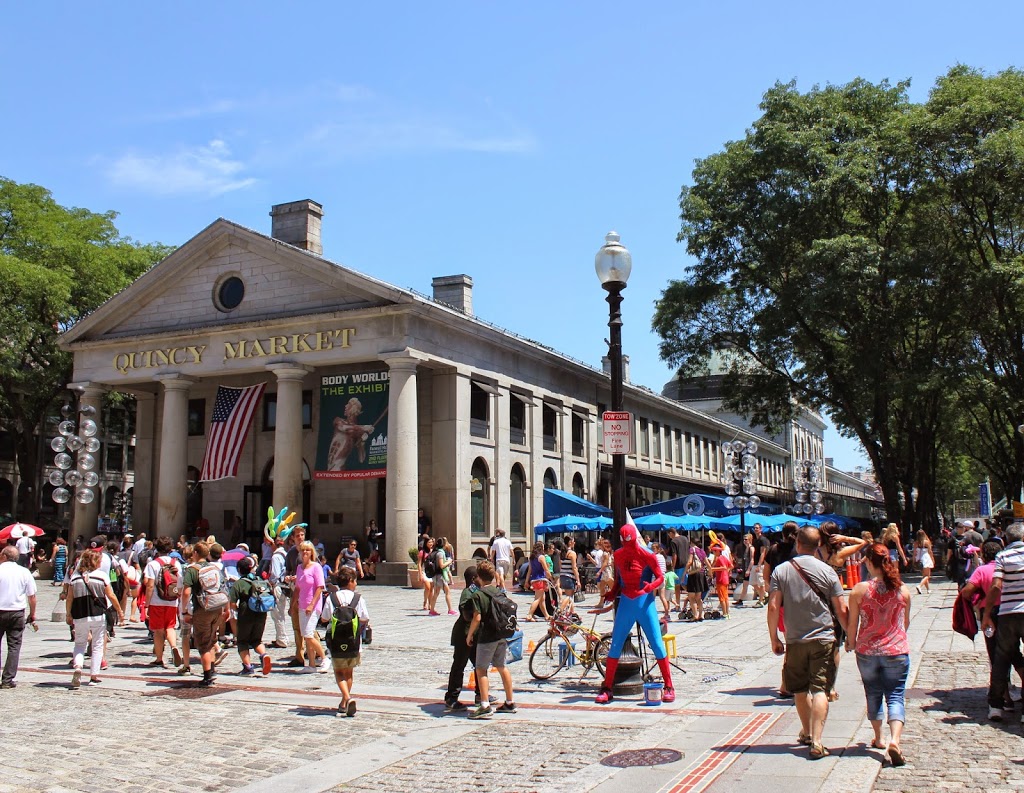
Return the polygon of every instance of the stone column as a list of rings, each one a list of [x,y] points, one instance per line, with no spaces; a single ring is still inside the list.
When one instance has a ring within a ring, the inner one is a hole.
[[[155,426],[155,394],[144,392],[136,392],[136,435],[132,514],[132,524],[136,534],[143,530],[149,538],[153,537],[152,524]]]
[[[286,507],[300,517],[292,523],[307,522],[310,517],[302,514],[303,505],[302,456],[303,440],[302,417],[302,387],[304,378],[311,370],[307,367],[288,362],[268,364],[267,369],[277,376],[276,424],[274,442],[274,472],[272,504],[277,512]]]
[[[93,489],[96,498],[89,504],[82,504],[74,501],[73,537],[82,534],[87,540],[97,533],[99,511],[103,503],[104,485],[101,477],[100,485]],[[89,406],[95,409],[95,415],[91,418],[98,426],[97,438],[102,440],[104,432],[102,424],[102,400],[108,388],[88,382],[70,383],[68,388],[79,392],[79,409]],[[103,446],[95,455],[97,464],[94,470],[101,473],[104,469]],[[69,488],[73,495],[77,489]]]
[[[163,387],[157,490],[156,521],[152,529],[152,536],[166,535],[176,539],[186,529],[188,410],[189,389],[195,379],[176,373],[159,374],[154,377]]]
[[[393,563],[400,562],[404,570],[407,550],[417,544],[418,483],[418,412],[416,376],[417,359],[407,354],[384,358],[390,369],[386,493],[386,558]]]

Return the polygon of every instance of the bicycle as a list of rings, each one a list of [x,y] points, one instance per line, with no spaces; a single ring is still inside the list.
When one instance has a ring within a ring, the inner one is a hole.
[[[611,639],[610,634],[600,634],[593,630],[593,626],[596,622],[596,615],[590,629],[583,626],[578,614],[556,611],[549,621],[548,635],[538,643],[530,656],[529,669],[532,676],[538,680],[549,680],[567,664],[571,665],[570,657],[583,668],[581,679],[589,673],[590,669],[596,667],[599,675],[603,677]],[[584,647],[581,651],[577,651],[573,637],[583,637]]]

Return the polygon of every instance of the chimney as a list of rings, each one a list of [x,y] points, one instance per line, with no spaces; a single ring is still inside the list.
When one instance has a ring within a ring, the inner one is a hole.
[[[630,381],[630,372],[629,367],[630,359],[628,355],[622,355],[622,362],[623,382],[628,384]],[[611,375],[611,360],[609,356],[602,356],[602,369],[605,374]]]
[[[273,206],[270,215],[272,219],[271,237],[318,255],[323,255],[321,239],[321,223],[323,212],[322,206],[314,201],[307,199]]]
[[[436,277],[432,279],[433,299],[438,302],[444,303],[468,315],[473,316],[472,301],[472,292],[473,282],[471,276],[461,274],[457,275]]]

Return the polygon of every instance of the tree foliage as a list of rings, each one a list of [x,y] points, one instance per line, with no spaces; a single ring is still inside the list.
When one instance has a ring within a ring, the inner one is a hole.
[[[761,116],[744,137],[698,163],[680,198],[682,228],[679,237],[696,261],[681,280],[671,281],[658,303],[653,325],[661,337],[661,355],[688,376],[703,372],[712,353],[725,353],[730,407],[769,427],[792,417],[798,403],[827,412],[842,433],[860,439],[876,471],[890,515],[902,514],[904,526],[931,526],[935,514],[937,475],[944,430],[958,420],[957,398],[968,373],[975,381],[1014,380],[1013,388],[1024,386],[1024,361],[1014,292],[1021,288],[1018,226],[1024,158],[1024,75],[1012,70],[991,78],[958,66],[941,79],[924,105],[909,102],[906,83],[856,81],[800,93],[793,83],[776,85],[763,96]]]
[[[34,483],[39,462],[33,436],[71,376],[71,356],[58,348],[57,337],[135,279],[171,250],[159,244],[140,244],[120,235],[114,224],[115,212],[97,214],[85,209],[63,207],[41,186],[19,183],[0,177],[0,324],[4,329],[4,343],[0,348],[0,424],[12,431],[22,480]],[[33,518],[37,504],[26,503],[26,518]]]

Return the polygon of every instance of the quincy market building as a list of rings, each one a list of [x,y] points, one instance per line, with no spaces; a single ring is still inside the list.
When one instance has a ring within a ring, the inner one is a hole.
[[[427,511],[436,536],[448,536],[461,560],[486,543],[496,527],[505,528],[515,544],[526,545],[543,516],[544,489],[557,488],[608,505],[611,459],[601,451],[600,414],[611,399],[609,374],[473,317],[471,278],[461,275],[433,278],[433,298],[400,288],[322,258],[320,205],[308,200],[273,207],[271,237],[220,218],[65,334],[61,344],[74,355],[74,383],[83,404],[98,405],[108,389],[132,393],[137,400],[133,518],[136,531],[177,536],[204,516],[223,538],[237,515],[249,539],[260,535],[268,507],[295,509],[332,554],[345,536],[361,537],[368,519],[376,519],[385,530],[385,558],[403,565],[416,541],[418,508]],[[635,415],[636,451],[627,461],[629,501],[635,506],[697,491],[721,493],[721,442],[752,433],[693,407],[627,384],[625,408]],[[199,482],[218,386],[242,387],[266,383],[234,478]],[[760,494],[765,501],[784,504],[793,459],[823,459],[822,422],[808,413],[779,439],[759,438]],[[836,498],[871,499],[864,483],[828,468],[829,490]],[[96,503],[75,506],[75,533],[89,534],[96,525]],[[405,579],[397,564],[390,573]]]

